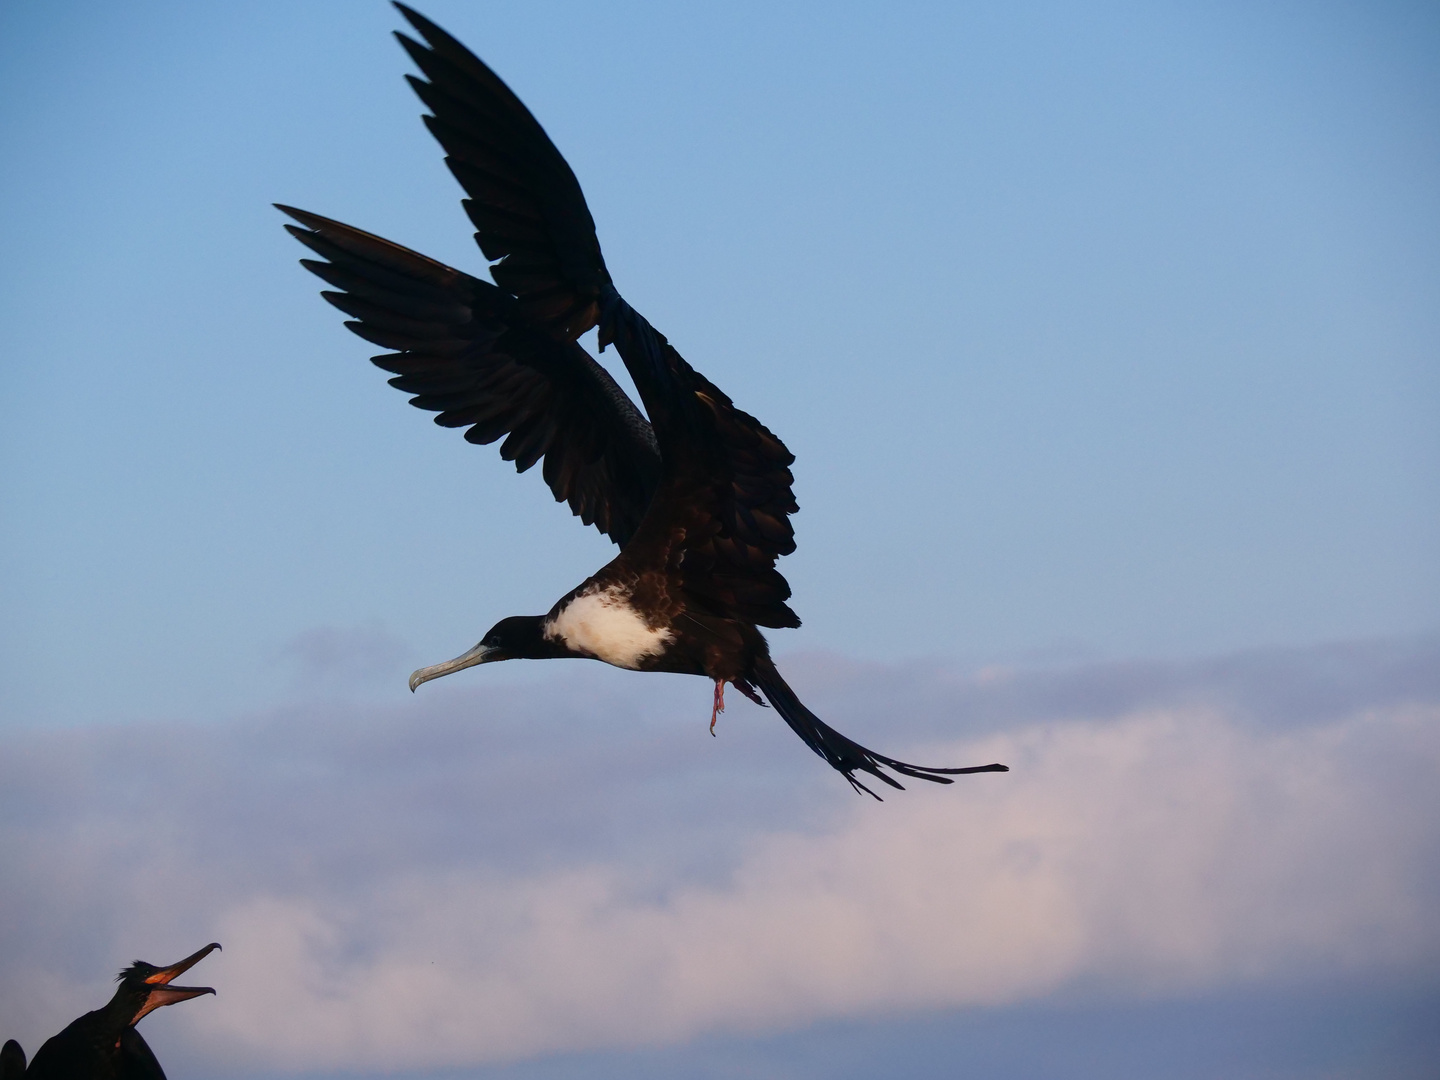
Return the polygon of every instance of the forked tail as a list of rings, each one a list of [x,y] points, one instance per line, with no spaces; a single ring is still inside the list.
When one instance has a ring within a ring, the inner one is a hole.
[[[959,768],[935,768],[913,765],[878,754],[856,743],[827,725],[806,707],[784,680],[770,659],[762,656],[753,664],[751,680],[796,734],[815,752],[834,768],[842,773],[856,791],[866,793],[879,800],[878,796],[855,777],[856,770],[866,772],[894,788],[903,790],[903,785],[881,770],[882,766],[902,775],[944,784],[952,783],[951,775],[1009,771],[1007,766],[996,763],[983,766]]]

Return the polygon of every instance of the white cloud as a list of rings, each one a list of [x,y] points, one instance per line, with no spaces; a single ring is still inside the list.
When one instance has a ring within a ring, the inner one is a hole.
[[[32,858],[14,895],[31,926],[8,929],[4,1009],[34,1029],[70,995],[54,985],[29,1002],[24,991],[72,920],[103,909],[103,927],[68,965],[76,990],[98,956],[130,958],[139,940],[174,940],[176,957],[213,936],[227,948],[209,964],[221,998],[170,1010],[196,1057],[290,1069],[399,1068],[498,1061],[567,1050],[674,1042],[701,1033],[778,1030],[819,1018],[1029,1000],[1090,980],[1132,997],[1275,978],[1435,971],[1440,957],[1440,706],[1396,701],[1314,723],[1259,724],[1212,705],[1149,706],[1087,721],[1036,721],[978,739],[889,748],[925,761],[1007,761],[1012,773],[963,778],[950,789],[919,785],[881,805],[848,796],[810,755],[797,755],[769,780],[789,792],[742,817],[710,775],[742,785],[755,760],[703,757],[686,729],[631,714],[578,677],[565,692],[616,718],[567,744],[533,716],[507,728],[467,716],[413,725],[317,722],[309,732],[211,730],[135,736],[137,760],[151,742],[171,742],[170,770],[194,775],[160,800],[88,808],[83,826],[61,814],[8,826],[12,853],[63,840],[53,866]],[[754,710],[723,734],[768,756],[767,714]],[[560,779],[506,786],[518,763],[551,758]],[[106,873],[116,887],[109,906],[73,894]],[[943,710],[944,680],[935,675],[913,692]],[[264,804],[238,829],[248,796]],[[555,696],[536,710],[564,712]]]
[[[1045,994],[1079,977],[1098,976],[1143,992],[1257,978],[1299,970],[1369,969],[1435,962],[1440,944],[1436,898],[1424,892],[1417,862],[1437,830],[1413,819],[1440,820],[1432,776],[1440,772],[1440,710],[1367,715],[1298,734],[1257,736],[1213,716],[1154,713],[1109,723],[1038,728],[976,745],[936,748],[935,760],[1009,759],[1016,771],[877,807],[856,801],[820,836],[773,831],[754,836],[742,863],[720,887],[676,883],[659,898],[631,884],[629,866],[579,866],[546,874],[496,877],[479,871],[405,876],[339,913],[317,901],[256,896],[224,912],[221,931],[244,962],[224,1005],[197,1019],[198,1029],[243,1051],[263,1044],[272,1063],[319,1067],[458,1064],[572,1049],[678,1040],[704,1031],[775,1029],[820,1017],[896,1009],[1007,1002]],[[1406,760],[1409,783],[1396,784],[1373,758]]]

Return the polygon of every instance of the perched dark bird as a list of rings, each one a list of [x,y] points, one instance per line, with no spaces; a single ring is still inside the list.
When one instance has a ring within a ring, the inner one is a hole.
[[[6,1041],[0,1051],[0,1080],[21,1080],[26,1070],[26,1059],[23,1049],[16,1040],[12,1039]]]
[[[13,1047],[26,1080],[164,1080],[165,1073],[134,1024],[154,1009],[215,991],[208,987],[173,986],[171,981],[221,945],[213,942],[180,962],[163,968],[138,960],[118,975],[119,986],[110,1002],[103,1008],[84,1014],[43,1044],[26,1070],[20,1045],[8,1042],[0,1059],[3,1063],[3,1080],[12,1080],[7,1056]]]
[[[492,285],[360,230],[289,207],[278,207],[301,224],[286,228],[324,260],[301,263],[335,288],[321,295],[352,318],[349,329],[391,352],[373,359],[417,407],[436,412],[439,425],[466,428],[466,440],[485,445],[505,437],[499,452],[522,472],[539,463],[552,494],[621,547],[616,558],[540,615],[503,618],[476,646],[454,660],[417,670],[410,686],[481,663],[518,658],[591,657],[623,668],[702,675],[714,680],[712,731],[727,682],[760,705],[762,694],[806,744],[862,791],[859,771],[901,788],[883,769],[944,784],[956,773],[1007,771],[1004,765],[941,769],[915,766],[870,751],[830,728],[805,707],[776,670],[759,627],[799,627],[776,559],[793,551],[792,455],[778,438],[695,370],[613,287],[584,197],[569,166],[525,106],[483,62],[423,16],[396,4],[424,43],[396,34],[425,77],[408,79],[430,112],[423,120],[443,147],[496,284]],[[576,340],[597,325],[600,348],[614,344],[639,393],[649,420]]]

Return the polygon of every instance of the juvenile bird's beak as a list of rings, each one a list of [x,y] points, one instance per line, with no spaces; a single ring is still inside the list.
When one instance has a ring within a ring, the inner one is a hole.
[[[485,646],[482,642],[454,659],[428,667],[424,667],[413,672],[409,679],[409,688],[413,693],[421,683],[452,673],[459,670],[487,662],[506,659],[506,655],[501,649]]]
[[[216,991],[209,987],[186,987],[170,985],[156,986],[147,995],[144,1003],[131,1021],[131,1027],[150,1012],[161,1007],[207,994],[215,995]]]
[[[210,953],[222,947],[217,943],[211,943],[195,953],[171,966],[160,970],[145,979],[145,983],[151,987],[142,1006],[130,1022],[132,1026],[150,1012],[161,1007],[207,994],[215,994],[215,989],[208,987],[191,987],[171,985],[172,981]]]
[[[145,979],[146,984],[159,985],[167,985],[212,952],[221,949],[220,943],[211,943],[182,960],[171,966],[160,970]]]

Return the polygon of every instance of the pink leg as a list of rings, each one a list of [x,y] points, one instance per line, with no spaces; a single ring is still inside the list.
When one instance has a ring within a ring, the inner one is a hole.
[[[710,725],[710,733],[714,736],[717,716],[725,710],[724,699],[725,680],[715,680],[714,700]]]

